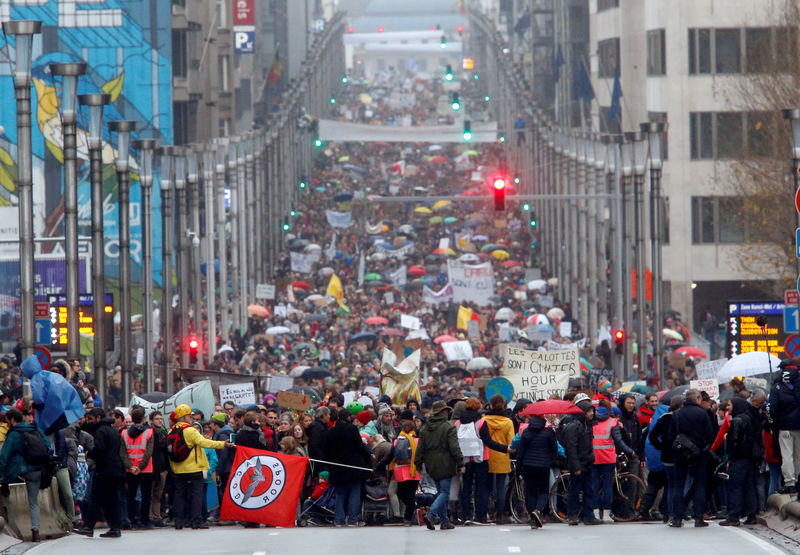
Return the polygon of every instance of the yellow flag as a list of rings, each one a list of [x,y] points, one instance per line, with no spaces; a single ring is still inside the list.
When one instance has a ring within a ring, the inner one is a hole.
[[[327,288],[326,293],[335,299],[341,308],[347,312],[350,312],[350,310],[344,303],[344,297],[342,285],[340,280],[336,274],[333,274],[330,280]]]
[[[468,323],[470,320],[474,320],[480,323],[480,317],[474,312],[460,305],[457,316],[457,328],[459,329],[468,330]]]

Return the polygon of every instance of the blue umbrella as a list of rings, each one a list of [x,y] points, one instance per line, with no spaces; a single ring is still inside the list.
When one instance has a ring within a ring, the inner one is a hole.
[[[220,260],[216,259],[214,261],[214,269],[215,273],[218,273],[220,268],[219,261]],[[205,275],[207,270],[207,264],[202,262],[201,267],[201,272],[204,276]]]
[[[63,376],[54,372],[44,371],[36,355],[31,355],[21,365],[22,372],[30,380],[37,425],[46,434],[50,434],[71,424],[84,416],[85,411],[77,392]]]
[[[349,192],[345,191],[343,191],[338,193],[334,196],[334,201],[339,202],[346,202],[353,199],[353,194]]]

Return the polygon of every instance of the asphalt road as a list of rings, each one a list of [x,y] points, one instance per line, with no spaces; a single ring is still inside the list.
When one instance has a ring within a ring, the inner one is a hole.
[[[124,533],[122,539],[87,538],[75,535],[43,543],[26,552],[30,555],[63,554],[138,554],[204,555],[221,554],[261,555],[279,553],[295,555],[330,553],[350,555],[370,554],[391,555],[455,555],[479,554],[484,555],[519,553],[566,555],[570,554],[671,553],[723,553],[727,555],[776,555],[795,552],[772,543],[744,529],[723,528],[714,523],[703,529],[686,528],[670,529],[659,523],[634,523],[570,527],[563,525],[546,525],[544,529],[534,530],[522,525],[479,527],[463,527],[448,531],[429,531],[425,527],[303,528],[294,529],[218,527],[200,531],[167,529]]]

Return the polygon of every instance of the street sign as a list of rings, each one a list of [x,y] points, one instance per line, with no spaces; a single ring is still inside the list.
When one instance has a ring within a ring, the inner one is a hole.
[[[50,321],[49,318],[37,318],[35,321],[35,329],[36,345],[49,345],[51,342]]]
[[[728,309],[726,327],[727,334],[726,349],[727,357],[753,351],[767,351],[775,355],[782,353],[785,340],[788,333],[784,331],[786,303],[777,301],[728,301],[727,305]],[[763,327],[757,324],[758,316],[764,316],[767,320],[767,325]]]
[[[796,257],[800,259],[800,228],[796,228],[796,244],[795,242],[796,248]]]
[[[49,318],[49,304],[46,302],[35,302],[34,311],[34,316],[36,319],[45,318]]]
[[[800,333],[800,325],[798,321],[798,306],[796,305],[794,306],[788,306],[784,308],[784,333]]]
[[[785,290],[784,295],[784,301],[786,305],[793,306],[797,306],[800,299],[800,293],[796,290]]]
[[[796,192],[795,199],[795,205],[798,212],[799,214],[800,212],[800,188],[798,188]]]
[[[784,344],[784,349],[787,355],[793,358],[800,356],[800,335],[794,334],[787,338]]]
[[[43,346],[38,346],[34,352],[35,355],[40,363],[44,369],[48,369],[52,361],[52,356],[50,352],[47,348]]]

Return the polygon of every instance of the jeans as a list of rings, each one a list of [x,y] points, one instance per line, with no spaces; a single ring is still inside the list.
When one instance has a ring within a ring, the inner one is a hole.
[[[525,496],[526,508],[530,514],[535,510],[542,511],[546,508],[548,501],[550,485],[550,471],[549,467],[530,467],[526,466],[522,468],[525,487]]]
[[[129,518],[133,524],[146,525],[150,523],[150,515],[153,473],[139,473],[138,475],[128,474],[127,479],[127,505]],[[136,494],[139,488],[141,488],[141,503],[138,515],[137,513]]]
[[[479,521],[485,521],[487,517],[489,491],[488,474],[488,461],[481,462],[470,462],[466,463],[465,470],[462,476],[462,486],[461,497],[462,519],[467,520],[473,516],[472,505],[473,483],[475,491],[474,518]]]
[[[697,520],[703,519],[705,509],[706,497],[706,491],[707,469],[708,462],[706,454],[701,454],[693,461],[689,465],[683,464],[675,464],[676,480],[676,491],[674,491],[674,506],[675,514],[674,518],[681,518],[685,513],[685,506],[683,493],[687,478],[691,478],[693,482],[692,486],[693,492],[692,501],[693,517]]]
[[[201,524],[202,500],[204,479],[202,472],[175,474],[175,498],[173,504],[173,509],[174,521],[176,526],[183,526],[185,522],[186,508],[187,504],[191,511],[191,525],[196,526]]]
[[[755,517],[756,511],[755,472],[756,468],[752,459],[734,459],[729,462],[729,470],[728,491],[729,499],[727,520],[734,521],[742,517]]]
[[[500,517],[505,513],[507,487],[509,474],[507,473],[489,473],[490,492],[494,499],[494,508],[496,517]]]
[[[570,518],[575,517],[586,519],[594,518],[592,509],[593,493],[590,470],[583,470],[579,476],[574,473],[570,475],[567,505]],[[580,497],[581,492],[583,495],[582,504]]]
[[[411,521],[413,517],[415,506],[415,496],[417,488],[419,484],[419,480],[405,480],[407,481],[397,482],[397,492],[398,498],[404,503],[404,515],[403,517],[405,521]]]
[[[345,516],[348,524],[357,524],[361,505],[361,488],[362,482],[358,480],[335,484],[335,524],[341,525],[345,524]]]
[[[796,485],[798,473],[800,472],[800,430],[781,430],[778,434],[778,438],[782,460],[781,466],[784,482],[787,487]]]
[[[450,487],[452,478],[450,477],[435,480],[438,492],[430,508],[429,513],[430,515],[438,517],[443,524],[449,522],[447,505],[448,506]]]
[[[38,531],[40,527],[40,510],[38,498],[42,476],[41,470],[35,470],[23,475],[26,486],[30,513],[31,525],[31,529]]]
[[[781,463],[770,462],[766,464],[768,464],[770,479],[768,495],[771,495],[781,488],[782,484]]]
[[[647,479],[647,488],[643,496],[640,513],[649,513],[653,506],[657,495],[660,489],[664,488],[661,505],[663,507],[667,506],[668,494],[666,469],[659,471],[649,471]],[[669,512],[662,510],[662,514],[669,516]]]
[[[596,509],[611,510],[611,504],[614,487],[614,470],[616,465],[613,463],[608,464],[594,464],[591,469],[592,485],[594,496],[592,507]]]
[[[667,501],[667,516],[674,519],[676,515],[674,506],[677,487],[677,474],[675,465],[665,463],[664,467],[664,471],[666,475],[666,483],[665,494]]]
[[[64,467],[58,469],[55,476],[58,484],[61,497],[63,501],[63,505],[67,515],[71,521],[75,521],[75,502],[73,496],[71,483],[68,468]]]

